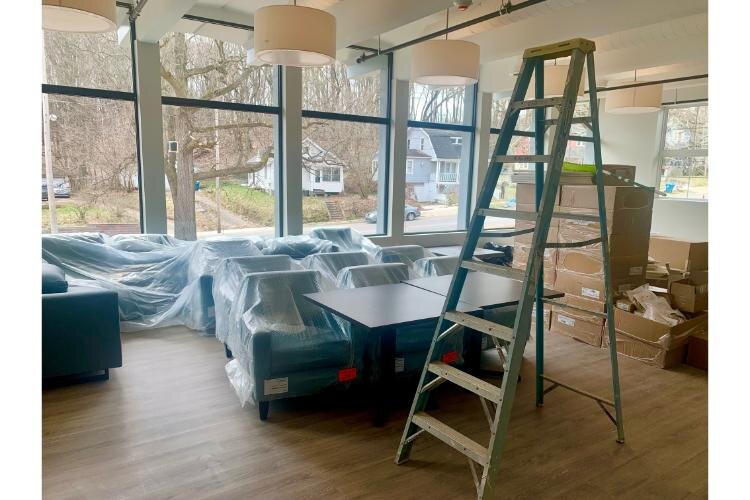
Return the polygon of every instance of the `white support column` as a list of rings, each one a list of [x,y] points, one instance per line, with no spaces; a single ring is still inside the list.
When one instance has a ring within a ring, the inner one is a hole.
[[[474,176],[469,173],[476,169],[466,167],[475,167],[477,160],[474,156],[474,149],[476,142],[476,134],[473,142],[469,141],[469,147],[462,147],[460,162],[458,183],[459,189],[458,197],[459,201],[458,206],[458,212],[457,229],[462,231],[467,229],[467,224],[470,218],[471,211],[473,206],[473,199],[476,195],[475,191],[469,192],[470,188],[473,188],[473,180]],[[475,101],[478,94],[475,86],[466,86],[464,92],[465,92],[464,105],[464,117],[463,124],[473,127],[477,127],[474,122],[475,116]]]
[[[142,206],[142,226],[145,233],[167,234],[167,223],[162,118],[160,62],[159,44],[136,41],[135,46],[136,57],[134,62],[136,66],[138,102],[138,119],[140,151],[140,178],[139,189]]]
[[[281,143],[282,163],[276,167],[277,179],[280,185],[276,193],[281,193],[283,208],[280,221],[283,235],[301,235],[303,230],[302,211],[302,119],[301,115],[302,103],[302,74],[300,68],[292,67],[283,67],[282,72],[281,107],[282,120],[281,133]]]
[[[471,210],[473,211],[475,207],[479,192],[484,182],[488,167],[488,160],[491,148],[494,148],[494,144],[490,144],[491,112],[492,112],[492,93],[486,92],[480,92],[478,96],[477,111],[476,136],[474,154],[474,175],[472,181],[472,189]]]
[[[403,238],[404,232],[405,179],[406,173],[407,138],[407,126],[409,107],[409,81],[394,79],[392,90],[392,110],[390,161],[391,172],[389,185],[390,201],[388,208],[390,214],[388,235],[395,241],[399,241]]]

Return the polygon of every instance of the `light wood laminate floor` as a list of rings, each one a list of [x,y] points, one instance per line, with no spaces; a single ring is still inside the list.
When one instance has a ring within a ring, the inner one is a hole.
[[[124,367],[112,370],[110,380],[43,391],[43,490],[46,499],[213,498],[291,499],[318,498],[456,499],[473,497],[473,485],[466,458],[431,437],[419,438],[408,463],[396,467],[393,460],[408,409],[405,403],[395,410],[384,428],[373,428],[367,403],[346,397],[309,398],[272,404],[268,422],[259,422],[255,407],[241,407],[225,375],[223,347],[213,338],[201,337],[183,327],[123,335]],[[548,395],[543,409],[534,407],[533,349],[528,348],[501,469],[502,498],[705,498],[707,494],[707,374],[686,366],[666,371],[620,357],[627,443],[616,444],[614,427],[593,401],[559,388]],[[563,337],[547,336],[546,372],[601,394],[609,394],[609,368],[606,352]],[[437,392],[440,406],[433,414],[484,444],[490,434],[477,397],[445,384]]]

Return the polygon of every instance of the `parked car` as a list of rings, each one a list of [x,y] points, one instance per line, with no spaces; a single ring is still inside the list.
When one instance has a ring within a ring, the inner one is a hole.
[[[70,187],[68,183],[63,179],[53,179],[54,193],[55,198],[70,198]],[[42,201],[46,201],[48,198],[47,183],[45,179],[42,179]]]
[[[418,208],[409,205],[405,205],[404,216],[405,220],[411,221],[422,215]],[[372,223],[377,223],[377,211],[371,211],[365,215],[365,221]]]

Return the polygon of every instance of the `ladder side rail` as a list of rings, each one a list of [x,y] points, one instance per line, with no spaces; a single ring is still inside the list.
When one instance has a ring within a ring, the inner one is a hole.
[[[558,125],[552,142],[551,153],[552,158],[548,167],[541,205],[536,224],[537,229],[532,240],[532,254],[527,265],[523,291],[516,315],[513,339],[510,348],[509,371],[504,375],[501,387],[501,405],[495,416],[494,426],[488,450],[488,460],[482,475],[479,498],[494,498],[496,494],[495,484],[499,470],[500,458],[507,436],[507,429],[509,422],[525,345],[530,332],[531,310],[536,296],[536,282],[543,262],[544,250],[554,207],[554,199],[559,186],[566,146],[580,82],[582,77],[585,54],[579,49],[573,49]]]
[[[612,378],[613,399],[615,404],[615,408],[617,431],[617,442],[624,443],[624,431],[622,417],[622,407],[619,382],[619,371],[617,355],[617,348],[613,306],[614,300],[611,278],[610,265],[608,232],[606,220],[606,210],[604,188],[603,163],[601,153],[598,106],[596,85],[590,85],[590,104],[592,132],[594,139],[595,175],[597,190],[598,208],[600,220],[600,231],[605,283],[606,312],[607,316],[606,320]],[[593,53],[588,53],[587,58],[588,82],[596,82],[594,60]]]
[[[535,345],[536,349],[535,366],[535,383],[536,405],[540,407],[543,403],[544,391],[544,380],[542,379],[544,363],[544,312],[542,299],[544,295],[544,265],[540,269],[536,284],[536,318]],[[544,155],[545,136],[546,130],[544,123],[547,113],[546,109],[535,109],[535,116],[534,138],[536,155]],[[543,194],[545,172],[543,163],[535,163],[535,207],[538,215]],[[544,98],[544,59],[536,61],[535,84],[535,99]]]
[[[417,427],[413,422],[414,414],[423,410],[431,393],[420,391],[427,381],[429,364],[432,360],[437,340],[443,329],[445,312],[449,310],[454,310],[458,303],[468,270],[458,266],[452,278],[440,318],[438,320],[435,331],[420,378],[419,383],[402,436],[395,461],[399,464],[408,459],[414,441],[409,441],[409,436],[418,431]],[[498,164],[493,161],[488,170],[467,230],[467,234],[460,254],[459,261],[472,259],[486,217],[478,214],[476,208],[488,208],[502,168],[502,164]],[[507,152],[517,123],[519,112],[510,112],[510,104],[502,122],[502,131],[496,143],[493,158]],[[524,60],[509,103],[522,100],[528,88],[533,69],[526,59]]]

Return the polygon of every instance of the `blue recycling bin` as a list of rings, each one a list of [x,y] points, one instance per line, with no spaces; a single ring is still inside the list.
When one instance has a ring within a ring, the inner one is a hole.
[[[669,182],[665,184],[665,192],[668,194],[672,194],[676,185],[675,183],[669,183]]]
[[[195,191],[199,191],[201,187],[201,182],[199,181],[195,181],[195,185],[194,187]]]

